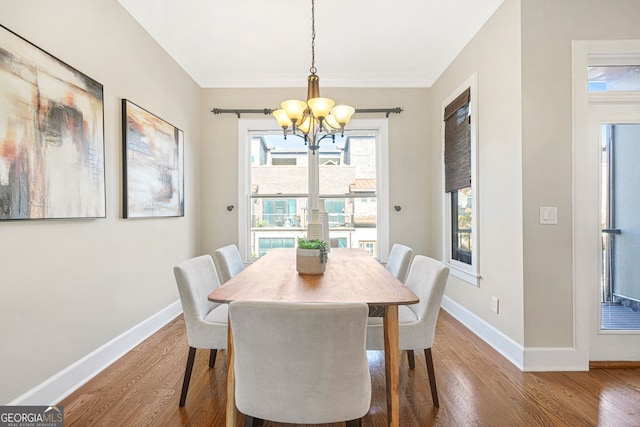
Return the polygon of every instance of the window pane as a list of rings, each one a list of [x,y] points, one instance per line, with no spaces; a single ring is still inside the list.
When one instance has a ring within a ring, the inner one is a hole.
[[[261,256],[271,247],[295,247],[297,238],[306,235],[308,213],[308,171],[309,151],[300,138],[289,136],[285,141],[281,135],[254,133],[251,139],[251,187],[249,196],[251,209],[250,251],[253,258]],[[329,137],[322,141],[320,150],[316,151],[320,164],[320,197],[328,216],[330,238],[340,247],[364,247],[376,257],[377,253],[376,135],[367,132],[357,133],[351,132],[342,137],[336,136],[334,144]]]
[[[640,65],[635,65],[631,66],[598,66],[588,67],[588,92],[615,91],[640,91]]]
[[[452,259],[469,264],[472,262],[472,249],[473,249],[471,236],[472,230],[472,194],[471,187],[469,187],[452,192],[452,215],[455,220],[452,225]]]

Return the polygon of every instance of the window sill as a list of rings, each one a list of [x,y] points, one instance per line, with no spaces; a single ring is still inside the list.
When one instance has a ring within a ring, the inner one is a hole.
[[[449,262],[445,262],[445,265],[450,268],[450,274],[456,277],[469,283],[474,286],[479,287],[479,280],[480,276],[476,273],[468,270],[456,264]]]

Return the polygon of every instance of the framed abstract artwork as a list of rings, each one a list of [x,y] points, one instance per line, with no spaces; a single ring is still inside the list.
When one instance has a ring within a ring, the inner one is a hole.
[[[122,107],[124,170],[124,218],[147,217],[169,217],[184,216],[184,177],[183,166],[184,132],[126,99],[122,99]]]
[[[103,93],[104,86],[0,25],[0,220],[82,218],[104,218],[106,213]]]

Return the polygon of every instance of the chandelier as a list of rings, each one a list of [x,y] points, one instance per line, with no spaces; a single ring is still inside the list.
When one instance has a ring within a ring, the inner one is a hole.
[[[282,127],[285,140],[288,134],[302,138],[313,154],[318,150],[320,141],[330,136],[335,143],[335,135],[339,133],[343,136],[345,127],[356,110],[352,107],[347,105],[336,105],[333,99],[320,97],[319,78],[315,64],[315,0],[311,0],[311,15],[312,19],[311,46],[311,63],[310,74],[307,79],[307,102],[299,100],[286,100],[281,103],[281,108],[272,112],[278,123]]]

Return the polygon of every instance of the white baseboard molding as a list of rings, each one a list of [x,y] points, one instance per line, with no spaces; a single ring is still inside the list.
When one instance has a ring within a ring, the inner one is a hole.
[[[525,348],[524,359],[524,371],[532,371],[589,371],[589,361],[588,355],[581,355],[574,347],[544,348],[540,348],[531,347]]]
[[[522,371],[539,372],[548,371],[583,371],[588,370],[588,356],[582,355],[572,347],[551,347],[537,348],[531,347],[527,348],[520,345],[491,325],[450,298],[444,295],[441,307],[445,310]]]
[[[180,301],[178,300],[162,310],[125,332],[113,339],[22,395],[7,404],[9,405],[55,405],[143,341],[156,332],[176,317],[182,313]]]
[[[442,308],[450,314],[492,347],[513,364],[521,370],[523,370],[523,347],[461,305],[445,295],[442,302]]]

